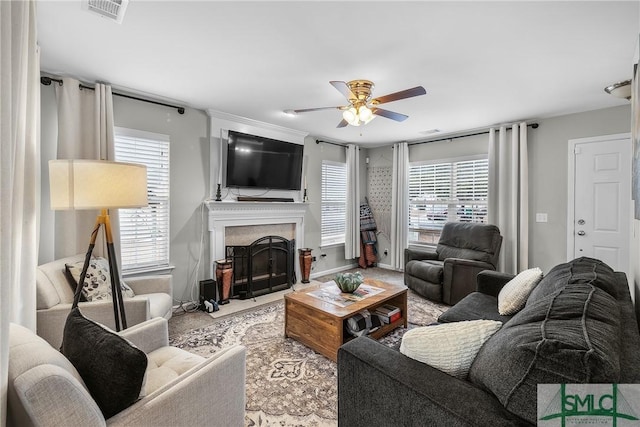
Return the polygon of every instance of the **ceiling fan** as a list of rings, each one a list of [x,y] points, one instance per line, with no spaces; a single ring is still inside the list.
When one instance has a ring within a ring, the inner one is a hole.
[[[372,92],[374,87],[374,83],[368,80],[353,80],[348,82],[338,81],[330,81],[330,84],[343,94],[348,101],[350,105],[331,107],[323,107],[292,110],[294,114],[331,109],[337,109],[343,111],[343,118],[337,126],[339,129],[348,125],[359,126],[367,123],[377,116],[382,116],[400,122],[404,121],[409,116],[380,108],[376,106],[382,104],[426,94],[426,90],[422,86],[418,86],[408,89],[372,99]]]

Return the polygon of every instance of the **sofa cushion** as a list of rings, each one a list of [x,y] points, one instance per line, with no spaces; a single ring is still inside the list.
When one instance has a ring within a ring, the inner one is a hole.
[[[582,268],[577,270],[580,276],[574,278],[571,274],[571,267],[555,269],[558,282],[547,285],[557,290],[547,295],[541,293],[535,298],[531,295],[524,309],[519,312],[482,346],[470,370],[469,377],[472,382],[493,393],[508,410],[532,423],[536,424],[536,403],[537,383],[616,383],[620,377],[620,313],[616,300],[601,288],[595,271],[602,266],[592,262],[591,282],[584,281]]]
[[[498,295],[498,312],[502,315],[513,315],[524,307],[531,292],[540,281],[543,275],[542,271],[537,267],[522,271],[507,283],[500,291]]]
[[[165,346],[151,352],[147,355],[148,362],[144,392],[147,396],[156,390],[165,385],[194,367],[205,361],[205,357],[190,353],[177,347]]]
[[[443,261],[433,260],[414,260],[407,263],[405,267],[405,273],[410,275],[432,283],[436,283],[440,284],[442,282],[443,268]]]
[[[92,396],[105,418],[109,418],[131,405],[137,400],[143,390],[143,383],[148,362],[146,354],[126,340],[107,328],[83,316],[78,307],[72,309],[65,324],[63,341],[61,350],[78,371]]]
[[[411,358],[430,365],[448,374],[464,380],[472,363],[482,345],[502,326],[501,322],[486,320],[476,320],[474,321],[466,321],[415,328],[406,332],[403,336],[400,348],[400,352]]]
[[[510,320],[512,316],[503,316],[498,313],[498,302],[496,297],[479,292],[472,292],[437,318],[438,322],[445,323],[452,322],[456,322],[468,320],[495,320],[505,323]]]
[[[606,264],[599,260],[587,257],[581,257],[573,260],[567,263],[557,265],[548,272],[530,294],[527,304],[561,289],[568,283],[592,283],[616,298],[619,298],[616,277],[614,271]]]

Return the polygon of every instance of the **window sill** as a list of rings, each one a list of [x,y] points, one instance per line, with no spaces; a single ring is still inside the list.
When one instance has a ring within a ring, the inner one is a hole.
[[[320,248],[321,249],[329,249],[339,247],[344,247],[345,245],[344,241],[343,243],[335,243],[322,245],[321,243]]]
[[[122,278],[132,277],[136,277],[144,275],[166,274],[170,274],[175,267],[174,265],[167,265],[169,266],[143,268],[131,270],[122,273]]]

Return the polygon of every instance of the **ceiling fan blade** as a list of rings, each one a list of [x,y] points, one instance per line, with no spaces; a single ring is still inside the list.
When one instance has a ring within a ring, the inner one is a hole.
[[[371,101],[372,104],[381,104],[408,98],[422,95],[426,94],[426,90],[421,86],[416,87],[412,88],[390,94],[376,98]]]
[[[407,119],[408,117],[407,115],[379,108],[373,108],[372,111],[373,114],[376,115],[391,119],[396,121],[401,122]]]
[[[316,108],[312,108],[302,109],[291,110],[295,113],[302,113],[316,111],[334,109],[339,109],[342,107],[320,107]]]
[[[339,92],[343,94],[347,100],[357,99],[357,98],[353,93],[345,81],[330,81],[330,84],[334,86]]]
[[[348,123],[346,120],[342,119],[337,126],[337,128],[340,128],[345,127],[349,124]]]

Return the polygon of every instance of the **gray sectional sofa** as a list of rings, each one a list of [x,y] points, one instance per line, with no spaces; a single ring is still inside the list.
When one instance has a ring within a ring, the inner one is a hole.
[[[440,317],[439,322],[485,319],[501,320],[505,324],[481,348],[472,365],[466,380],[457,379],[428,365],[406,357],[398,351],[365,337],[355,339],[343,345],[338,354],[339,426],[500,426],[535,425],[537,421],[536,403],[537,384],[584,383],[640,383],[640,336],[625,274],[616,272],[600,261],[589,258],[580,258],[553,268],[531,292],[523,309],[511,317],[500,316],[497,310],[497,296],[502,286],[514,276],[488,271],[478,274],[477,291],[467,296]]]

